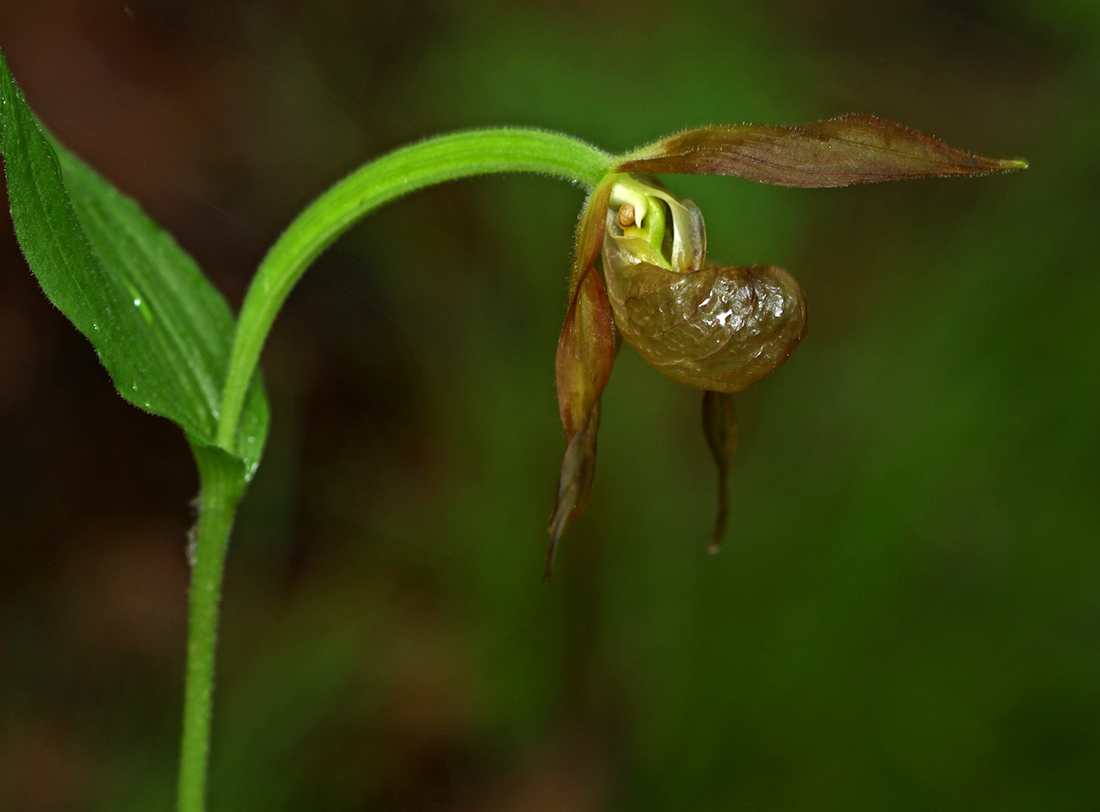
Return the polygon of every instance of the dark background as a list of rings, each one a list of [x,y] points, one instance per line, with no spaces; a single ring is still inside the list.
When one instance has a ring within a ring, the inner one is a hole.
[[[353,167],[393,147],[443,131],[507,123],[561,130],[618,152],[680,128],[718,122],[797,123],[859,110],[900,121],[977,152],[1032,161],[1026,174],[825,190],[774,189],[731,178],[668,178],[673,190],[702,206],[714,260],[779,263],[801,280],[812,310],[808,338],[786,367],[739,398],[743,441],[731,477],[734,513],[726,550],[706,556],[715,487],[694,392],[675,387],[625,349],[606,392],[594,501],[563,543],[554,580],[540,582],[546,525],[563,444],[553,388],[553,362],[580,189],[541,177],[482,177],[415,194],[368,218],[321,259],[290,298],[263,357],[274,415],[267,455],[239,518],[229,557],[220,648],[210,810],[1094,810],[1100,807],[1100,145],[1100,5],[1093,0],[670,2],[305,3],[0,1],[0,43],[30,102],[56,134],[146,208],[193,254],[236,309],[263,250],[306,202]],[[165,810],[173,807],[185,629],[186,539],[197,480],[181,433],[119,400],[86,341],[44,300],[4,225],[0,250],[0,810]]]

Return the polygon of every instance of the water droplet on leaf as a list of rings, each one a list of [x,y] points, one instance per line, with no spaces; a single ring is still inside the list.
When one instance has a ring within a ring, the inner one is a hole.
[[[149,324],[153,323],[154,315],[150,307],[145,301],[137,287],[130,282],[123,280],[132,298],[132,304],[138,309],[145,321]]]

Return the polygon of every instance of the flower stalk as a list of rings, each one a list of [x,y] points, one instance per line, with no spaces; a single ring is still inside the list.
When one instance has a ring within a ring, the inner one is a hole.
[[[314,260],[343,233],[380,206],[419,189],[452,180],[484,174],[519,172],[549,175],[591,188],[598,184],[612,163],[611,155],[569,136],[529,129],[512,128],[470,131],[432,138],[394,151],[361,167],[317,198],[289,226],[266,254],[247,292],[240,314],[222,397],[222,408],[218,431],[218,445],[230,449],[236,436],[242,406],[269,331],[287,296]]]

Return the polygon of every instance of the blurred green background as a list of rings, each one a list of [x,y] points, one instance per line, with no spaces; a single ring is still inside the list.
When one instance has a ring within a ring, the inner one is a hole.
[[[552,370],[580,189],[539,177],[480,178],[416,194],[367,219],[320,260],[288,302],[263,359],[275,416],[267,456],[239,519],[227,569],[209,808],[228,810],[1094,810],[1100,807],[1100,186],[1100,5],[1093,0],[675,2],[223,2],[0,0],[0,43],[30,102],[58,135],[174,232],[236,308],[261,253],[298,209],[340,175],[385,150],[442,131],[506,123],[562,130],[618,152],[680,128],[718,122],[796,123],[857,111],[901,121],[969,150],[1031,160],[1026,174],[825,190],[778,189],[727,178],[668,178],[705,211],[713,260],[779,263],[801,280],[812,310],[807,341],[778,373],[738,398],[743,442],[731,478],[735,517],[722,554],[704,554],[714,509],[713,472],[699,425],[699,395],[672,385],[624,348],[607,390],[593,503],[563,543],[553,581],[540,582],[547,520],[562,449]],[[160,810],[172,808],[185,629],[185,539],[196,482],[188,450],[177,430],[122,403],[86,343],[41,296],[5,225],[0,246],[0,810]]]

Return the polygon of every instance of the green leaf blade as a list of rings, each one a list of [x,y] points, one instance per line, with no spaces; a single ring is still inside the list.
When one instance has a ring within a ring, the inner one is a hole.
[[[20,247],[46,295],[90,341],[121,395],[140,409],[166,417],[180,426],[193,444],[214,446],[220,414],[220,402],[235,322],[226,302],[169,234],[146,216],[135,202],[126,197],[42,130],[0,55],[0,148],[4,158],[12,217]],[[267,404],[261,381],[253,382],[234,448],[226,450],[244,462],[244,476],[248,479],[258,463],[266,434]]]

